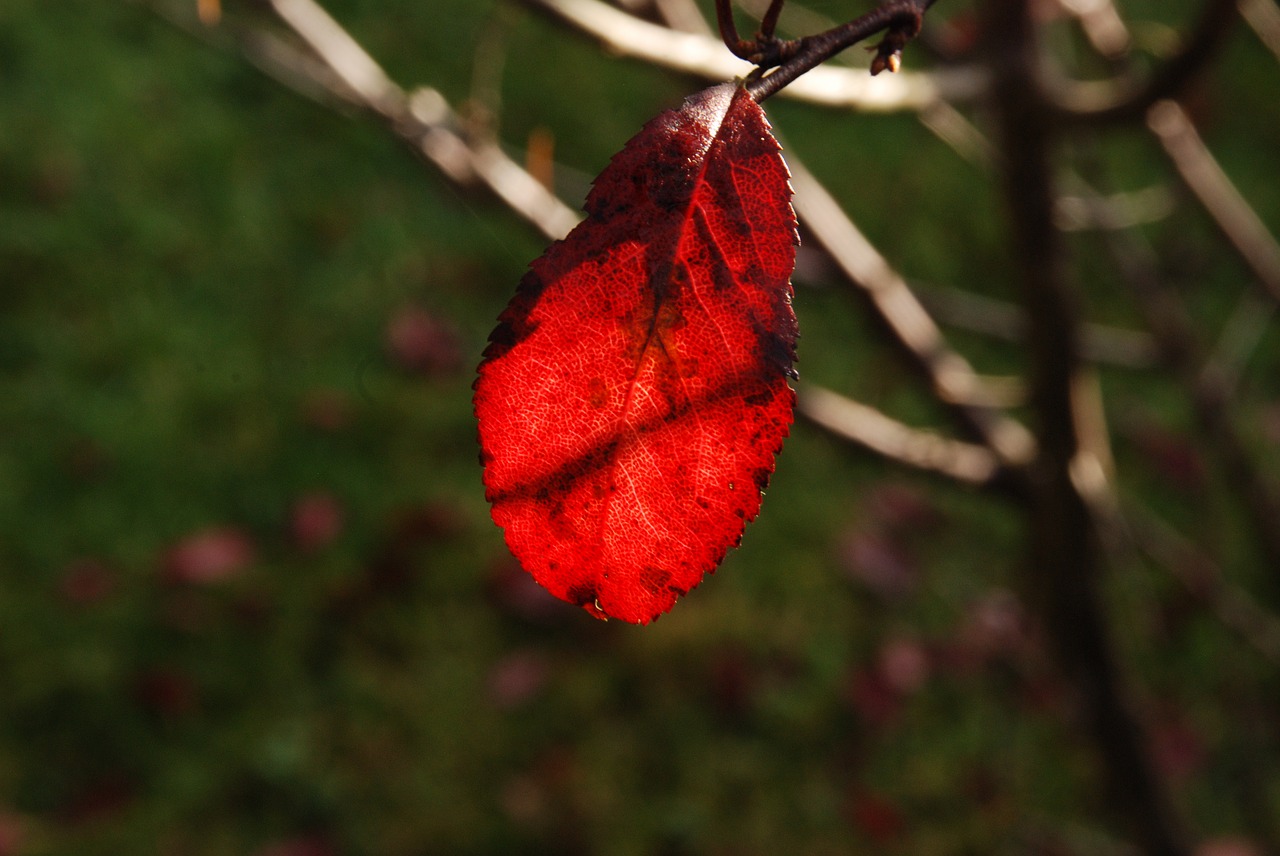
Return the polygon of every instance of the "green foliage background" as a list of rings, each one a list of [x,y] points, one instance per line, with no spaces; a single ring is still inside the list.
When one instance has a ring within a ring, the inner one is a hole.
[[[1115,846],[1089,752],[1065,715],[1067,700],[1006,594],[1021,589],[1018,509],[899,472],[799,425],[782,456],[761,516],[718,574],[651,628],[601,625],[528,589],[487,516],[476,457],[469,384],[488,330],[542,241],[486,198],[456,193],[373,124],[306,101],[132,3],[9,1],[0,6],[0,854],[448,854],[1105,853]],[[457,105],[470,97],[475,45],[498,30],[505,46],[500,136],[518,145],[537,127],[551,130],[571,196],[646,119],[699,84],[611,58],[538,18],[476,0],[342,0],[329,7],[400,82],[433,84]],[[1258,759],[1277,758],[1276,676],[1159,571],[1125,560],[1110,584],[1122,644],[1162,741],[1178,799],[1201,834],[1274,834],[1280,798],[1275,764],[1257,781]],[[990,183],[907,117],[835,117],[777,100],[769,109],[792,149],[830,183],[867,234],[911,277],[1006,297],[1001,212]],[[1141,440],[1150,428],[1197,461],[1184,407],[1159,375],[1114,371],[1103,377],[1119,423],[1119,460],[1151,504],[1231,557],[1238,581],[1253,588],[1265,577],[1235,536],[1242,527],[1213,477],[1188,484]],[[802,373],[920,424],[938,417],[853,300],[803,269],[798,281]],[[1215,148],[1270,224],[1278,225],[1276,63],[1241,30],[1198,101]],[[1153,234],[1175,253],[1170,271],[1213,329],[1231,308],[1244,276],[1192,211]],[[241,573],[207,586],[171,580],[172,548],[212,528],[253,546]],[[388,343],[388,328],[412,308],[452,330],[435,371],[413,371]],[[1151,145],[1135,133],[1100,142],[1095,157],[1124,190],[1165,177]],[[1260,450],[1274,443],[1277,350],[1273,335],[1250,370],[1245,414]],[[1080,238],[1093,317],[1118,323],[1134,320],[1092,238]],[[300,500],[320,495],[341,524],[314,548],[300,542],[293,519]],[[1019,349],[957,334],[981,372],[1016,368]],[[908,580],[899,595],[857,581],[868,562]],[[1181,23],[1190,3],[1131,3],[1140,15]],[[895,655],[924,681],[891,692]]]

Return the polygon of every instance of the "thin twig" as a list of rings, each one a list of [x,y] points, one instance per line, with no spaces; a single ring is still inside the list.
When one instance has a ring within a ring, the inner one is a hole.
[[[793,32],[816,32],[829,29],[839,23],[825,15],[819,13],[792,0],[788,0],[786,6],[787,20]],[[763,19],[773,0],[738,0],[737,4],[749,13],[756,15]],[[839,61],[848,54],[833,57],[833,60]]]
[[[313,0],[268,0],[282,19],[307,45],[335,78],[318,78],[314,81],[329,88],[335,97],[344,98],[383,118],[394,132],[460,185],[483,185],[551,239],[565,236],[580,217],[501,151],[493,141],[474,142],[459,130],[460,120],[441,94],[425,87],[408,96],[328,13]]]
[[[1086,36],[1095,49],[1103,56],[1113,60],[1123,57],[1131,47],[1132,38],[1112,0],[1058,0],[1059,4],[1071,14],[1077,17]]]
[[[1181,298],[1161,279],[1154,250],[1137,231],[1105,233],[1114,265],[1132,291],[1161,354],[1161,358],[1187,392],[1197,428],[1232,487],[1231,497],[1239,503],[1252,527],[1260,551],[1269,567],[1280,567],[1280,530],[1274,523],[1280,516],[1280,498],[1254,459],[1235,422],[1232,407],[1232,366],[1207,360],[1199,325],[1192,317]]]
[[[1207,359],[1198,329],[1182,301],[1160,279],[1153,250],[1137,232],[1107,235],[1114,262],[1133,290],[1163,357],[1188,392],[1197,426],[1230,482],[1238,488],[1230,493],[1241,504],[1268,566],[1280,568],[1280,532],[1274,522],[1280,514],[1280,497],[1264,475],[1235,425],[1231,406],[1242,369],[1280,304],[1280,247],[1199,138],[1185,112],[1173,101],[1156,104],[1148,113],[1148,124],[1172,159],[1181,176],[1272,297],[1266,300],[1249,291],[1242,295],[1219,336],[1217,350]],[[1093,0],[1101,5],[1112,6],[1110,0]]]
[[[1224,324],[1202,374],[1212,377],[1220,387],[1220,398],[1228,402],[1235,397],[1246,366],[1261,344],[1280,306],[1272,300],[1253,289],[1246,289],[1241,293],[1230,316]]]
[[[267,0],[273,10],[329,67],[361,100],[366,107],[394,120],[404,117],[406,102],[403,92],[371,57],[323,8],[310,0]]]

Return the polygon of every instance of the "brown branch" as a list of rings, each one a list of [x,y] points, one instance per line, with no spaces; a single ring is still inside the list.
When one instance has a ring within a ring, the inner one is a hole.
[[[1197,339],[1193,322],[1182,309],[1181,317],[1170,317],[1176,310],[1165,305],[1165,337],[1170,343],[1170,358],[1191,390],[1197,419],[1227,478],[1239,489],[1232,494],[1241,501],[1267,565],[1280,569],[1280,496],[1263,475],[1243,439],[1235,429],[1229,411],[1234,374],[1230,362],[1206,362],[1193,345]],[[1182,107],[1171,101],[1161,101],[1149,112],[1148,123],[1185,183],[1251,271],[1274,306],[1280,304],[1280,246],[1207,149]],[[1153,282],[1146,290],[1159,287]]]
[[[1028,524],[1030,529],[1029,581],[1061,668],[1076,691],[1084,722],[1095,744],[1104,773],[1108,798],[1150,856],[1185,856],[1189,853],[1169,798],[1145,748],[1144,738],[1121,674],[1100,592],[1101,546],[1084,476],[1101,468],[1082,457],[1080,330],[1076,297],[1065,278],[1063,248],[1053,218],[1055,192],[1051,164],[1054,125],[1037,83],[1039,48],[1029,0],[985,0],[983,21],[993,68],[993,88],[1003,160],[1003,187],[1010,224],[1014,263],[1028,317],[1027,349],[1031,365],[1031,403],[1039,452],[1029,468]]]
[[[732,0],[715,0],[715,9],[719,32],[722,40],[728,50],[735,55],[754,64],[759,64],[768,48],[778,49],[782,43],[775,38],[776,25],[785,0],[772,0],[761,21],[761,25],[755,38],[751,40],[740,39],[734,20],[732,8]]]

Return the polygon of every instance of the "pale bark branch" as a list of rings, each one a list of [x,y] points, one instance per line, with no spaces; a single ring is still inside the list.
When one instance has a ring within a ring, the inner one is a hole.
[[[1123,57],[1131,47],[1132,37],[1112,0],[1058,0],[1060,6],[1078,19],[1086,36],[1097,51],[1105,57],[1116,59]]]
[[[1261,41],[1280,60],[1280,9],[1274,0],[1239,0],[1238,6],[1242,15]]]
[[[368,53],[320,6],[311,0],[267,0],[272,9],[358,97],[365,106],[396,120],[404,114],[405,100],[403,91],[395,85]]]
[[[1153,106],[1147,116],[1147,124],[1171,160],[1180,176],[1272,299],[1280,303],[1280,246],[1208,150],[1183,108],[1173,101],[1165,100]]]
[[[482,186],[549,238],[562,238],[581,217],[511,159],[492,140],[471,140],[457,114],[438,91],[425,87],[408,94],[388,77],[377,62],[314,0],[269,0],[270,6],[311,51],[321,66],[301,57],[286,44],[261,32],[242,46],[254,54],[255,61],[287,85],[296,85],[300,76],[329,95],[379,116],[395,134],[457,184],[466,187]]]
[[[803,384],[798,388],[797,411],[811,422],[835,436],[909,468],[944,476],[953,480],[978,487],[990,486],[1000,475],[1002,467],[995,455],[986,447],[947,438],[933,431],[914,428],[891,418],[874,408],[813,384]]]
[[[1220,389],[1218,397],[1225,402],[1233,399],[1237,392],[1245,369],[1262,342],[1274,319],[1280,305],[1253,289],[1247,289],[1241,294],[1231,315],[1224,324],[1202,373],[1213,378]]]
[[[948,346],[944,336],[904,281],[859,230],[821,183],[805,167],[793,153],[788,160],[791,168],[795,210],[804,228],[832,259],[845,276],[866,296],[877,315],[884,321],[894,338],[928,379],[935,396],[958,416],[964,427],[993,452],[1005,466],[1019,466],[1033,455],[1034,441],[1024,427],[992,406],[992,397],[984,393],[982,382],[964,358]]]

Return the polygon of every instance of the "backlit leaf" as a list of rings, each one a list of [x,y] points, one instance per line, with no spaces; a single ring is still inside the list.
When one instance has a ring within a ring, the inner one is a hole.
[[[650,122],[604,169],[586,202],[587,219],[531,266],[493,334],[474,389],[487,496],[514,556],[550,592],[599,616],[647,624],[716,567],[755,515],[792,418],[794,395],[790,387],[796,332],[790,285],[796,242],[787,171],[760,107],[735,83],[706,89]]]

